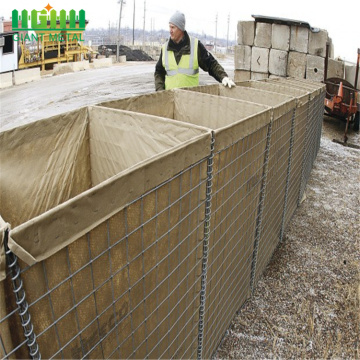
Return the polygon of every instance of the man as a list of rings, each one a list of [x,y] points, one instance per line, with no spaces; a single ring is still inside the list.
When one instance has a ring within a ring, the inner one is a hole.
[[[201,42],[197,39],[188,35],[185,29],[185,18],[184,14],[177,11],[170,17],[169,24],[170,37],[162,47],[160,57],[156,65],[154,77],[155,77],[155,87],[156,91],[167,89],[196,86],[199,84],[199,67],[224,85],[230,88],[236,85],[228,76],[223,68],[213,56],[209,53]]]

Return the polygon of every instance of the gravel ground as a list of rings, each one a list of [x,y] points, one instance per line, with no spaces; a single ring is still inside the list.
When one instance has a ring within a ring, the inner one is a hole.
[[[324,117],[321,146],[306,189],[306,198],[297,210],[281,244],[277,248],[263,276],[259,281],[252,297],[237,314],[212,359],[296,359],[300,358],[313,359],[360,359],[360,271],[359,210],[360,194],[359,179],[360,150],[343,146],[332,141],[334,139],[343,140],[345,123],[335,119]],[[350,130],[348,142],[360,146],[360,135]]]

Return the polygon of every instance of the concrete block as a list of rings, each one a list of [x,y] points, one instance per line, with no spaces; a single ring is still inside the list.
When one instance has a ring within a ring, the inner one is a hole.
[[[320,30],[320,31],[316,33],[311,31],[309,31],[309,38],[308,53],[311,55],[325,57],[326,55],[326,46],[328,39],[328,34],[326,30]]]
[[[0,76],[0,87],[1,89],[9,87],[13,85],[12,72],[8,72],[4,73],[1,73]]]
[[[251,80],[261,80],[266,79],[270,76],[269,75],[268,73],[252,72],[251,73]]]
[[[329,58],[334,59],[334,45],[332,40],[329,36]]]
[[[74,72],[74,68],[72,64],[73,63],[62,63],[58,64],[54,64],[53,69],[53,75],[58,75],[66,73]]]
[[[269,78],[270,79],[280,79],[278,78],[283,77],[285,76],[271,75],[270,73]]]
[[[251,72],[247,70],[236,70],[235,68],[234,73],[234,81],[237,82],[242,82],[247,81],[251,79]]]
[[[243,45],[235,45],[234,66],[235,69],[244,70],[251,70],[251,46]]]
[[[264,48],[252,47],[251,66],[251,71],[263,73],[268,73],[269,69],[268,67],[269,61],[269,49]]]
[[[74,71],[76,72],[78,71],[82,71],[90,69],[90,65],[89,61],[83,60],[84,61],[80,61],[71,63]]]
[[[255,35],[254,44],[257,47],[266,48],[270,49],[271,47],[272,28],[272,24],[257,22],[256,25]]]
[[[269,73],[275,75],[282,76],[286,76],[287,72],[288,52],[282,50],[272,49],[270,50],[269,59]]]
[[[237,27],[237,43],[240,45],[245,45],[252,46],[254,45],[255,27],[255,22],[253,21],[239,21]]]
[[[354,86],[356,86],[355,85],[356,65],[345,65],[345,80],[346,80]],[[359,70],[357,82],[357,89],[360,90],[360,68]]]
[[[272,36],[271,40],[272,48],[275,49],[287,51],[289,50],[290,42],[290,26],[277,24],[272,24]]]
[[[323,81],[324,77],[325,58],[311,55],[307,55],[306,75],[306,79],[312,80],[315,81]]]
[[[344,62],[341,60],[328,59],[328,63],[327,78],[336,77],[340,78],[344,78],[344,68],[345,70]]]
[[[296,51],[290,51],[288,55],[287,76],[296,78],[303,79],[305,78],[306,70],[306,60],[307,55],[304,53],[294,52]]]
[[[15,85],[17,85],[34,81],[39,80],[40,80],[40,68],[38,67],[39,68],[35,68],[20,70],[14,72],[14,81]]]
[[[112,59],[110,58],[103,58],[101,59],[94,59],[92,63],[91,64],[91,68],[100,68],[112,66]]]
[[[126,61],[126,55],[122,55],[120,56],[119,57],[119,62],[121,63],[125,63]]]
[[[305,53],[309,52],[308,51],[308,46],[309,38],[308,29],[304,27],[296,26],[291,26],[290,41],[290,50]]]

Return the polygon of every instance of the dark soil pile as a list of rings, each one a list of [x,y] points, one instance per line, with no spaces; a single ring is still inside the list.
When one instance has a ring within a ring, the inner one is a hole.
[[[153,61],[153,59],[145,52],[143,50],[137,49],[132,50],[132,49],[126,46],[122,45],[120,45],[119,50],[119,56],[127,55],[126,56],[126,60],[129,61]],[[112,44],[113,45],[103,45],[99,46],[98,50],[100,54],[101,55],[106,55],[104,56],[108,57],[111,55],[116,55],[117,50],[117,46]]]

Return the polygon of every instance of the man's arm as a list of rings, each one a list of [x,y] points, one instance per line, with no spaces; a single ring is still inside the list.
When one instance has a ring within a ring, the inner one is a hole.
[[[205,71],[209,73],[209,75],[215,78],[218,82],[222,81],[224,77],[228,77],[228,76],[224,69],[213,56],[205,47],[199,40],[198,47],[198,60],[200,68]]]
[[[162,49],[160,55],[160,56],[155,68],[154,78],[155,80],[155,89],[156,91],[165,90],[165,77],[166,73],[165,69],[162,64]]]

